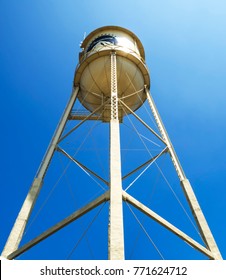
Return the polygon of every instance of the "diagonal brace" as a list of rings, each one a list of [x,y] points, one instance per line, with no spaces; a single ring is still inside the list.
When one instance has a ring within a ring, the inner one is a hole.
[[[109,186],[109,182],[108,182],[93,171],[87,167],[71,156],[64,150],[58,146],[57,149],[57,150],[63,154],[76,164],[83,169],[90,173],[103,182],[108,186]]]
[[[7,259],[13,259],[17,257],[31,248],[48,237],[50,236],[64,227],[68,225],[79,218],[85,214],[98,206],[102,203],[109,200],[109,191],[107,191],[107,192],[97,198],[85,206],[79,209],[69,216],[60,222],[50,228],[41,234],[37,237],[27,243],[9,255],[8,254]]]
[[[128,202],[142,212],[172,232],[190,245],[194,248],[196,249],[207,256],[211,259],[214,259],[212,252],[207,249],[203,246],[187,235],[176,227],[160,216],[156,213],[140,202],[124,191],[123,192],[123,200]]]
[[[147,161],[136,168],[127,174],[122,177],[122,180],[126,179],[128,177],[134,173],[148,164],[155,161],[156,160],[158,160],[156,159],[160,157],[160,156],[168,151],[168,147],[165,147],[161,152]]]
[[[167,145],[166,141],[160,136],[147,124],[135,113],[133,113],[135,112],[131,110],[130,107],[129,107],[120,99],[119,98],[120,103],[133,115],[149,130],[161,141],[166,145]]]

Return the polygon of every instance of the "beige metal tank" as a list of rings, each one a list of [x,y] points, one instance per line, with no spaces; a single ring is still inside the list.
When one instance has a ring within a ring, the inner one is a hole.
[[[124,28],[116,26],[106,26],[97,29],[90,33],[84,40],[81,45],[82,51],[79,56],[79,63],[76,70],[74,80],[74,85],[80,87],[78,98],[85,108],[92,112],[111,97],[111,55],[112,51],[115,51],[117,64],[117,79],[118,97],[128,106],[134,111],[138,109],[142,105],[146,98],[144,90],[144,86],[150,87],[150,77],[144,60],[145,56],[143,47],[138,37],[128,30]],[[101,119],[105,122],[110,121],[110,104],[104,106],[101,110],[97,111],[96,115],[101,115]],[[130,111],[123,109],[119,104],[119,118],[122,122],[122,117]]]

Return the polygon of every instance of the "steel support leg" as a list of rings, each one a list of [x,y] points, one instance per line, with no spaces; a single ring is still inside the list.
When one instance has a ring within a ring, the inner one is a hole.
[[[191,210],[199,228],[200,233],[207,247],[212,253],[215,259],[222,259],[222,257],[215,241],[207,223],[197,199],[190,184],[190,183],[186,177],[172,144],[165,128],[159,114],[152,97],[150,93],[146,87],[147,99],[154,117],[158,127],[161,135],[163,139],[167,144],[171,158],[179,178],[182,187],[186,197],[189,203]]]
[[[67,105],[60,121],[48,148],[38,171],[30,189],[17,218],[12,229],[8,239],[2,253],[2,256],[6,257],[18,249],[21,240],[23,236],[26,225],[29,219],[31,213],[34,206],[42,185],[44,177],[49,165],[54,153],[57,144],[62,134],[68,118],[77,96],[79,88],[77,86],[73,91],[70,99]]]
[[[212,253],[214,257],[214,259],[218,260],[222,260],[222,257],[220,252],[216,243],[209,227],[202,211],[194,192],[188,179],[184,179],[186,180],[181,181],[181,185],[186,196],[195,219],[199,228],[200,233],[207,247]]]
[[[111,260],[120,260],[124,259],[124,237],[123,224],[122,201],[122,182],[121,167],[120,144],[120,133],[119,129],[118,108],[117,85],[116,53],[112,53],[111,56],[111,109],[110,132],[110,202],[109,225],[109,231],[108,258]]]

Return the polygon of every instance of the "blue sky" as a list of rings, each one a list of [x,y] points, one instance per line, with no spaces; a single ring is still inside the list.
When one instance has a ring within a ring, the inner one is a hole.
[[[226,257],[226,192],[225,188],[226,174],[225,149],[226,131],[226,97],[225,93],[226,83],[226,5],[224,1],[117,1],[73,1],[47,0],[32,1],[0,0],[0,90],[2,103],[1,110],[1,149],[0,248],[2,249],[53,133],[70,95],[75,67],[78,62],[79,45],[86,34],[101,26],[110,25],[118,25],[129,29],[139,37],[144,47],[152,82],[151,91],[184,170],[194,189],[213,234],[224,258]],[[63,157],[53,159],[53,170],[50,169],[32,217],[34,221],[29,227],[23,243],[71,213],[77,208],[102,192],[99,186],[78,168],[70,166],[59,185],[55,183],[68,164]],[[103,209],[98,208],[23,255],[19,259],[102,259],[107,257],[107,241],[108,205],[104,205]],[[162,259],[134,217],[134,212],[165,259],[206,259],[204,257],[185,244],[139,213],[125,205],[125,231],[126,257],[130,259]],[[199,237],[185,216],[177,201],[155,166],[153,173],[148,171],[131,188],[131,194],[138,198],[198,240]],[[108,128],[100,123],[77,155],[77,157],[98,171],[108,176],[106,152],[108,141]],[[170,161],[167,156],[159,161],[159,165],[185,208],[189,212]],[[125,171],[131,167],[135,155],[129,152],[132,145],[125,136],[122,141],[122,155]],[[72,144],[78,145],[92,128],[92,124],[88,123],[64,146],[73,151]],[[147,157],[139,139],[133,143],[141,161]],[[133,135],[128,120],[121,135]],[[143,117],[148,105],[139,111]],[[43,205],[49,193],[52,193],[47,204]],[[139,133],[147,133],[140,126]],[[87,234],[83,237],[84,230],[89,228]],[[154,150],[159,145],[148,146]]]

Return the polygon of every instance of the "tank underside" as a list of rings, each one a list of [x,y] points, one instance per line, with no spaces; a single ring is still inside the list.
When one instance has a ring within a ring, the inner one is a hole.
[[[91,112],[97,110],[95,114],[99,116],[102,121],[106,122],[110,121],[110,108],[111,86],[111,59],[109,51],[106,55],[97,56],[94,54],[95,57],[90,57],[83,62],[77,70],[75,78],[75,85],[79,85],[80,88],[78,98],[82,105]],[[146,98],[144,90],[145,85],[149,86],[149,76],[144,64],[134,56],[130,57],[127,53],[127,56],[117,55],[117,88],[118,98],[124,102],[131,110],[135,111],[143,104]],[[122,121],[123,116],[130,113],[129,110],[122,106],[119,101],[119,119]],[[97,109],[103,104],[105,104],[98,111]],[[143,74],[146,73],[146,76]]]

